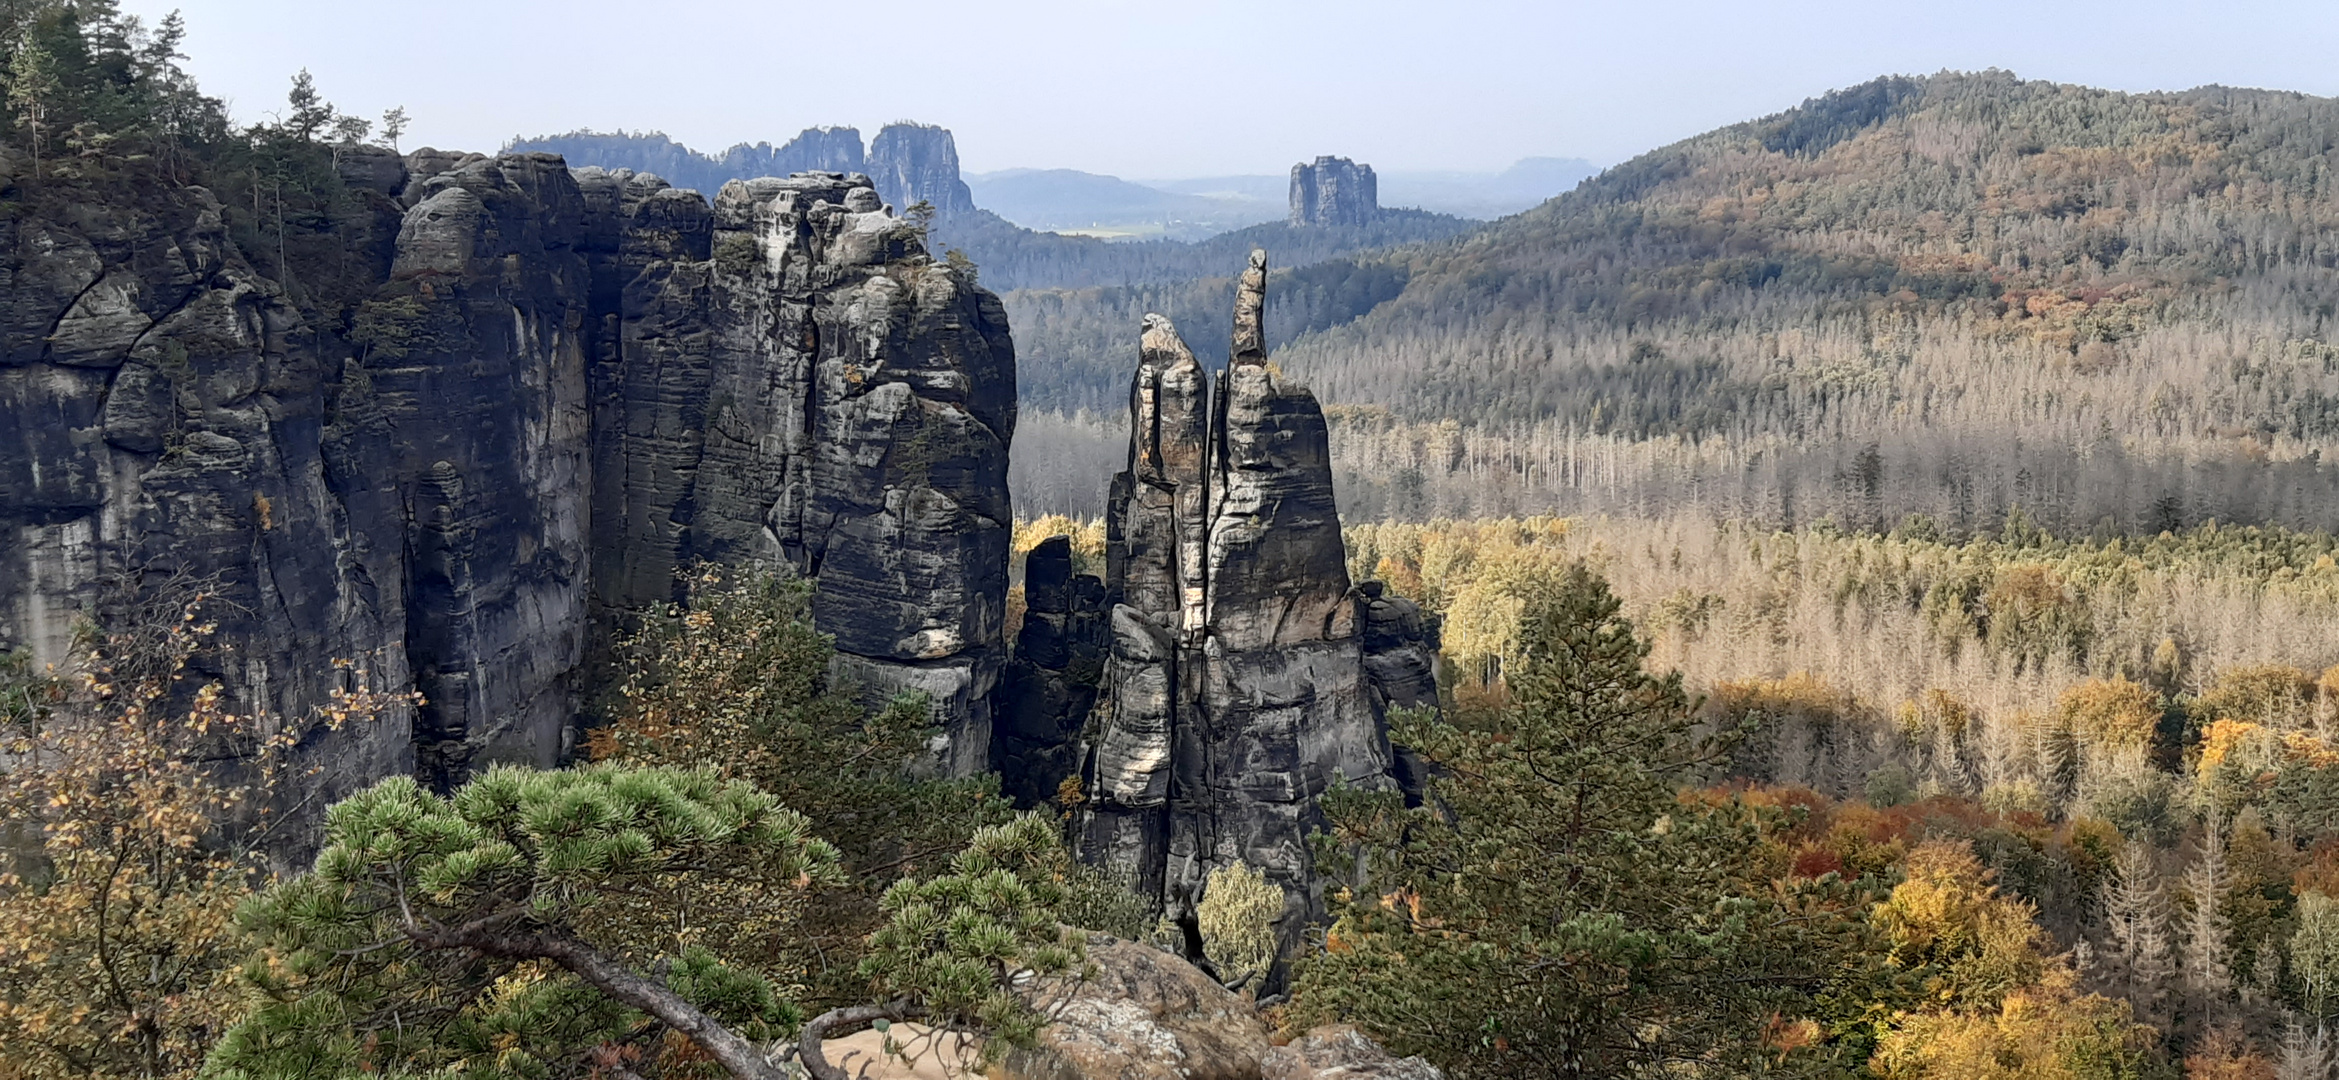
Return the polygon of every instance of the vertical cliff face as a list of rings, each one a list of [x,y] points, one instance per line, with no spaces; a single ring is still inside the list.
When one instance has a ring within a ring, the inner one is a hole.
[[[389,485],[407,512],[407,655],[426,703],[417,719],[418,769],[432,783],[451,784],[489,759],[551,765],[564,750],[586,631],[591,503],[587,377],[594,336],[585,198],[563,162],[552,155],[507,155],[466,164],[413,183],[389,282],[361,310],[389,329],[359,360],[383,429],[382,460],[363,463],[361,483]]]
[[[938,126],[910,123],[888,124],[871,142],[867,158],[868,170],[881,197],[900,211],[922,200],[933,206],[938,217],[945,219],[974,209],[970,190],[961,178],[953,133]]]
[[[1083,854],[1124,873],[1178,916],[1189,916],[1210,869],[1240,860],[1284,886],[1288,907],[1278,927],[1288,946],[1323,907],[1305,837],[1322,823],[1314,801],[1338,776],[1368,786],[1395,782],[1378,691],[1365,671],[1362,594],[1351,588],[1332,490],[1326,425],[1312,394],[1277,377],[1265,364],[1263,253],[1255,253],[1238,289],[1231,365],[1215,385],[1165,318],[1148,315],[1132,395],[1130,468],[1115,479],[1108,525],[1110,652],[1086,771]]]
[[[809,127],[774,152],[769,174],[776,176],[823,171],[845,173],[863,172],[865,167],[863,143],[858,129],[848,126]]]
[[[620,507],[602,517],[600,599],[612,607],[635,607],[673,592],[676,569],[697,560],[786,564],[818,579],[814,621],[837,638],[841,669],[877,698],[908,689],[928,694],[948,729],[947,766],[963,773],[987,768],[991,701],[1005,662],[1002,628],[1010,515],[1004,469],[1015,417],[1014,353],[998,300],[927,256],[916,229],[886,211],[866,176],[815,173],[725,186],[712,209],[712,258],[650,259],[625,287],[618,383],[609,390],[603,477],[620,476]]]
[[[1378,216],[1377,179],[1371,167],[1341,157],[1321,156],[1312,163],[1294,164],[1291,174],[1289,222],[1294,225],[1327,226],[1358,226],[1368,224]]]
[[[200,188],[127,189],[0,220],[0,646],[62,661],[76,620],[167,579],[208,582],[221,599],[217,675],[239,706],[299,717],[351,677],[427,699],[420,711],[318,740],[309,806],[396,772],[450,785],[487,761],[557,762],[574,727],[588,641],[609,618],[674,597],[677,570],[699,560],[784,565],[818,578],[814,618],[838,639],[840,672],[877,698],[923,690],[947,731],[940,764],[962,774],[987,767],[991,704],[1000,675],[1009,511],[1004,475],[1016,401],[1013,349],[998,300],[927,255],[916,227],[887,213],[867,177],[833,172],[728,185],[714,203],[645,175],[569,169],[552,155],[348,154],[338,165],[357,198],[338,240],[354,294],[341,316],[309,316],[229,242],[219,206]]]
[[[121,187],[73,203],[17,202],[24,212],[0,218],[0,538],[0,648],[23,648],[43,662],[64,662],[79,618],[106,616],[141,598],[207,591],[222,648],[199,657],[197,674],[225,682],[245,708],[298,720],[322,703],[338,678],[393,691],[410,685],[405,638],[402,520],[386,501],[352,496],[338,474],[347,427],[334,408],[342,373],[279,286],[252,269],[227,236],[221,207],[202,189]],[[302,745],[300,764],[323,766],[288,802],[327,801],[361,783],[412,768],[411,715],[401,713]],[[368,259],[367,230],[395,228],[395,207],[384,202],[387,219],[353,221],[352,260]],[[15,163],[0,153],[0,172],[18,176]]]

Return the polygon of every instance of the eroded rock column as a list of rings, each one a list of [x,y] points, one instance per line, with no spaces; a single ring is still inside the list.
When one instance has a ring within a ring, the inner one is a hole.
[[[1130,468],[1115,479],[1108,528],[1112,650],[1089,758],[1084,853],[1161,897],[1173,918],[1189,916],[1211,869],[1239,860],[1284,886],[1288,906],[1278,928],[1289,945],[1324,907],[1305,838],[1322,824],[1315,800],[1339,777],[1368,786],[1392,784],[1392,760],[1378,694],[1364,673],[1361,596],[1351,589],[1333,495],[1325,419],[1308,389],[1281,381],[1267,366],[1264,329],[1265,258],[1255,251],[1238,287],[1230,367],[1214,385],[1165,318],[1147,315],[1132,396]]]

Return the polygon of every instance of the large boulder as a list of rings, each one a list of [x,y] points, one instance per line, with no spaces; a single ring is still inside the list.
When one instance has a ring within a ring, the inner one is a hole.
[[[1285,1046],[1270,1048],[1262,1057],[1262,1080],[1443,1080],[1442,1072],[1419,1057],[1398,1058],[1351,1026],[1339,1025],[1318,1028]]]
[[[1250,1001],[1224,988],[1190,963],[1153,947],[1098,935],[1090,940],[1089,959],[1096,969],[1095,977],[1034,1002],[1053,1019],[1043,1031],[1038,1050],[1012,1052],[1005,1061],[1005,1074],[1016,1080],[1258,1080],[1269,1045],[1268,1033]]]

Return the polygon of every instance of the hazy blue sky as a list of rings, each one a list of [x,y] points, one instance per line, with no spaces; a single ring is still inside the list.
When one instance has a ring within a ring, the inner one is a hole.
[[[2328,0],[2211,3],[1952,0],[1913,3],[1422,0],[908,0],[866,5],[758,0],[471,0],[428,4],[338,0],[124,0],[131,12],[185,11],[193,71],[245,119],[280,107],[290,73],[305,65],[342,109],[369,115],[402,103],[415,119],[405,144],[491,150],[510,137],[588,127],[662,130],[700,149],[784,138],[809,125],[919,119],[953,128],[966,168],[1067,167],[1145,178],[1280,172],[1302,157],[1342,153],[1386,169],[1495,169],[1525,155],[1581,156],[1606,164],[1711,127],[1787,108],[1812,95],[1882,74],[2004,67],[2025,76],[2130,90],[2178,89],[2212,82],[2339,94],[2339,4]]]

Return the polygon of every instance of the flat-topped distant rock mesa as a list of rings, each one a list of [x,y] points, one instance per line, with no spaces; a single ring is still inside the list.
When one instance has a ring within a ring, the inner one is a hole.
[[[1301,226],[1359,226],[1369,224],[1380,216],[1376,177],[1372,168],[1341,157],[1320,156],[1312,162],[1295,164],[1291,171],[1289,223]]]

